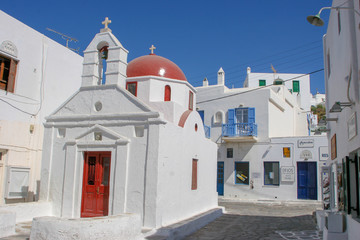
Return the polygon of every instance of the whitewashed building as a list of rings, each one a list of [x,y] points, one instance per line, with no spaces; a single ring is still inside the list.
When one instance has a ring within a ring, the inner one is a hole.
[[[307,116],[307,111],[301,107],[299,99],[283,84],[268,86],[270,82],[260,86],[253,84],[258,77],[250,78],[250,69],[248,69],[247,87],[234,89],[230,89],[225,86],[225,73],[221,67],[218,73],[218,85],[209,86],[206,78],[202,87],[197,87],[197,109],[203,119],[211,139],[218,145],[218,163],[217,190],[220,196],[227,198],[254,200],[321,200],[320,168],[327,158],[327,145],[326,136],[309,136]],[[309,86],[304,88],[304,96],[310,96]],[[309,76],[305,77],[305,83],[309,84]],[[304,106],[309,107],[309,98]]]
[[[80,84],[82,57],[17,20],[0,10],[0,106],[1,110],[0,117],[0,205],[4,203],[24,202],[37,200],[38,196],[40,179],[44,116],[48,115],[79,88]]]
[[[323,174],[324,177],[323,186],[326,193],[326,202],[330,204],[327,214],[327,219],[324,230],[324,239],[359,239],[360,233],[360,205],[359,201],[360,193],[359,167],[360,143],[360,137],[358,133],[359,120],[358,113],[360,112],[359,95],[359,79],[360,33],[359,26],[360,20],[359,5],[359,1],[350,0],[345,2],[338,0],[332,1],[332,7],[328,23],[328,28],[326,34],[323,39],[324,47],[325,82],[326,96],[326,106],[328,137],[330,156]],[[315,16],[315,20],[320,21]]]
[[[310,111],[311,104],[312,100],[312,95],[310,91],[310,77],[308,74],[280,73],[274,72],[276,73],[255,73],[251,72],[251,68],[249,66],[247,69],[247,75],[243,85],[243,87],[247,87],[251,88],[258,87],[273,85],[284,85],[290,91],[297,101],[299,106],[306,111]]]
[[[75,218],[117,215],[127,213],[135,213],[141,217],[141,226],[149,228],[157,228],[171,224],[217,207],[216,178],[216,144],[205,137],[204,127],[200,116],[196,110],[196,89],[188,83],[184,74],[179,67],[168,59],[155,55],[151,46],[151,54],[137,58],[127,63],[128,52],[108,28],[107,26],[97,34],[84,52],[84,59],[81,89],[46,119],[41,181],[41,200],[51,201],[54,216],[65,218]]]

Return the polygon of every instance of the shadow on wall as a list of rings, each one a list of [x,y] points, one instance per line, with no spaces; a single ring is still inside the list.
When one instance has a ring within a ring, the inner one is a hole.
[[[35,202],[39,200],[40,185],[40,181],[37,181],[36,186],[37,184],[36,193],[32,192],[34,191],[28,191],[28,187],[22,187],[22,191],[24,194],[27,191],[28,192],[27,193],[25,197],[13,198],[5,198],[5,204],[21,203],[28,202]]]

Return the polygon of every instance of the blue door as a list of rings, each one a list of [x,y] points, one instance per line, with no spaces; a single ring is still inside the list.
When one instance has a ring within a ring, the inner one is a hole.
[[[217,169],[217,189],[218,195],[219,195],[223,196],[224,192],[224,162],[218,162]]]
[[[198,112],[202,120],[202,121],[204,125],[204,110],[198,110]]]
[[[298,199],[302,199],[317,200],[317,169],[316,162],[297,162],[297,173]]]

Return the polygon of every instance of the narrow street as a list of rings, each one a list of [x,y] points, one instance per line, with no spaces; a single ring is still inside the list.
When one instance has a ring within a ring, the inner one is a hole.
[[[268,202],[257,203],[239,202],[228,202],[219,200],[219,205],[225,207],[225,214],[213,222],[204,227],[195,233],[187,237],[186,240],[221,240],[244,239],[248,240],[257,239],[267,240],[288,239],[322,239],[322,233],[317,230],[315,219],[314,211],[321,208],[320,204],[313,202],[280,203]]]

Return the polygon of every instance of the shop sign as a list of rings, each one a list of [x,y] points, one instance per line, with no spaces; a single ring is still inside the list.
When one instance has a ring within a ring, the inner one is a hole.
[[[312,153],[308,150],[303,150],[300,154],[300,159],[305,159],[303,160],[312,159]]]
[[[281,181],[284,182],[294,182],[295,180],[295,167],[281,167]]]
[[[319,147],[319,159],[320,161],[324,161],[328,160],[329,156],[328,149],[328,147],[322,146],[323,147]]]
[[[3,41],[1,45],[0,46],[0,50],[2,50],[2,51],[7,53],[15,57],[17,57],[18,54],[16,46],[10,41]]]
[[[298,141],[298,147],[301,148],[313,148],[314,146],[314,139],[301,139],[299,140]]]
[[[290,152],[291,154],[290,147],[283,147],[283,157],[286,158],[290,158],[290,154],[291,156]]]

